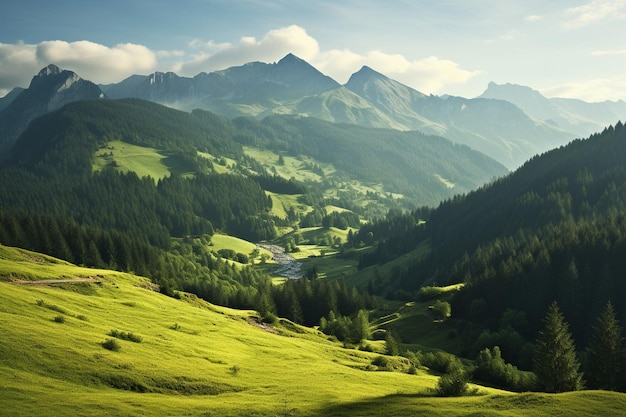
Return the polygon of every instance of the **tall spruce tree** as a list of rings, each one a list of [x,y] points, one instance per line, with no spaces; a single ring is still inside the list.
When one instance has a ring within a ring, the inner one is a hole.
[[[609,301],[605,309],[598,319],[593,327],[592,334],[587,351],[587,359],[586,376],[590,388],[612,390],[617,390],[621,368],[622,341],[621,334],[621,330],[612,305]]]
[[[580,364],[576,356],[575,345],[569,330],[569,326],[560,311],[557,303],[553,301],[544,320],[544,328],[540,333],[536,345],[537,350],[535,358],[534,369],[540,390],[553,393],[579,390],[583,387],[582,378],[582,373],[579,372]]]

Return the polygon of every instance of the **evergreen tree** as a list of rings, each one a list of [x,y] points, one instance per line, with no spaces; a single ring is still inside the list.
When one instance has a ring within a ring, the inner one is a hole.
[[[580,390],[582,386],[582,373],[578,373],[580,365],[576,356],[575,347],[568,325],[560,311],[557,302],[552,302],[544,319],[544,327],[539,336],[536,347],[537,349],[534,366],[539,388],[544,391],[553,393]]]
[[[399,353],[399,348],[398,343],[396,339],[389,330],[386,332],[385,341],[386,353],[389,355],[393,356],[397,356]]]
[[[366,310],[360,310],[356,316],[353,320],[354,337],[355,341],[361,341],[370,338],[370,329],[368,313]]]
[[[620,374],[622,338],[621,337],[621,330],[612,305],[609,301],[604,311],[598,319],[593,327],[592,335],[587,350],[587,379],[589,384],[589,388],[599,389],[616,390],[618,386],[618,378]]]

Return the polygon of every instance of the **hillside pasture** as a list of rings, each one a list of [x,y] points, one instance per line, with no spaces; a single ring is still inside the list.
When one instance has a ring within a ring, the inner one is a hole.
[[[256,312],[229,309],[209,304],[184,293],[180,299],[169,298],[152,290],[148,279],[111,271],[93,271],[102,277],[99,283],[87,283],[91,291],[75,291],[71,286],[0,284],[0,379],[0,395],[3,415],[79,415],[100,416],[123,415],[166,416],[268,416],[285,415],[308,416],[361,416],[452,415],[467,414],[520,416],[529,415],[619,415],[626,407],[626,395],[606,392],[582,392],[557,395],[535,394],[512,394],[499,390],[475,386],[479,396],[441,399],[432,394],[438,378],[421,368],[417,375],[380,370],[371,364],[379,354],[344,348],[313,329],[304,328],[282,319],[274,327],[259,323]],[[6,261],[32,254],[3,246],[0,255]],[[61,276],[72,266],[62,262],[48,262],[49,274],[57,267]],[[109,350],[107,341],[115,335],[137,335],[134,339],[115,338],[117,349]]]
[[[141,147],[118,140],[108,142],[107,146],[98,150],[95,155],[94,161],[93,170],[97,172],[103,169],[107,166],[111,166],[122,172],[135,172],[139,177],[143,177],[147,176],[152,178],[156,181],[170,175],[171,171],[166,165],[164,161],[167,157],[161,154],[155,149],[147,147]]]

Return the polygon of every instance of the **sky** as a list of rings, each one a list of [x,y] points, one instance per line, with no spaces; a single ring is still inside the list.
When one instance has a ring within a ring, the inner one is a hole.
[[[222,0],[3,0],[0,4],[0,98],[16,86],[27,87],[32,77],[49,63],[74,71],[83,78],[102,84],[118,82],[131,75],[173,71],[182,76],[191,76],[257,61],[273,63],[290,52],[305,60],[322,72],[343,84],[364,65],[426,94],[448,94],[471,98],[480,95],[491,81],[529,86],[548,97],[570,97],[592,102],[626,99],[626,0]]]

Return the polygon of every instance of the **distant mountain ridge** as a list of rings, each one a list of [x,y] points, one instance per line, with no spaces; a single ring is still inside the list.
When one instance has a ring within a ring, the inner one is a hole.
[[[500,100],[471,99],[429,96],[389,78],[366,66],[351,76],[348,82],[343,86],[293,54],[289,54],[278,62],[271,64],[255,62],[210,73],[201,73],[192,78],[180,77],[173,73],[156,73],[146,76],[132,76],[119,83],[100,86],[109,98],[142,98],[187,111],[197,108],[208,110],[225,117],[252,116],[260,119],[272,114],[291,114],[304,115],[338,123],[349,123],[369,127],[391,128],[401,130],[418,130],[428,134],[437,134],[485,153],[511,169],[517,167],[534,155],[563,144],[574,138],[575,134],[543,121],[533,119],[517,108]]]
[[[626,104],[623,100],[615,101],[607,101],[595,103],[589,103],[581,100],[564,98],[547,98],[537,91],[529,87],[509,83],[505,84],[497,84],[491,81],[486,90],[478,97],[482,98],[506,100],[514,104],[530,116],[543,121],[554,124],[565,130],[572,132],[579,136],[584,137],[603,130],[607,126],[615,123],[626,118]]]
[[[27,127],[32,120],[44,114],[58,109],[71,102],[105,97],[103,91],[94,83],[84,80],[72,71],[62,70],[58,67],[51,64],[41,70],[32,80],[28,88],[20,91],[16,89],[4,98],[10,100],[9,104],[0,111],[0,161],[4,158],[19,136]]]

